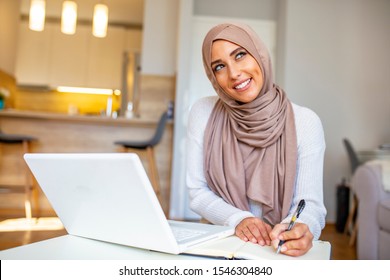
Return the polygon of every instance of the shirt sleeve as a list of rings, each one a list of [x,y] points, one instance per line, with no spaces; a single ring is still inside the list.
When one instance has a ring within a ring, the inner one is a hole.
[[[301,199],[305,199],[306,205],[303,211],[300,215],[298,222],[302,222],[307,224],[315,239],[319,239],[321,232],[325,225],[326,209],[323,200],[323,167],[325,148],[325,139],[322,124],[318,116],[310,109],[294,105],[294,110],[296,123],[298,147],[297,172],[295,182],[295,188],[293,200],[288,216],[282,222],[288,223],[296,209],[298,204]]]

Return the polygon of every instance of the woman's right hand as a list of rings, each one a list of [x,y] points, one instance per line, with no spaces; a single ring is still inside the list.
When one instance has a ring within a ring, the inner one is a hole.
[[[286,231],[288,224],[279,224],[275,225],[270,235],[272,239],[272,244],[276,250],[278,246],[281,239],[286,241],[281,248],[281,253],[291,256],[299,256],[303,255],[309,251],[313,245],[312,243],[313,239],[313,235],[307,225],[303,223],[296,223],[294,227],[290,231]]]
[[[272,229],[271,226],[260,219],[255,217],[249,217],[244,219],[236,226],[235,231],[236,236],[237,236],[244,241],[248,241],[259,244],[262,246],[271,244],[271,239],[269,235]]]

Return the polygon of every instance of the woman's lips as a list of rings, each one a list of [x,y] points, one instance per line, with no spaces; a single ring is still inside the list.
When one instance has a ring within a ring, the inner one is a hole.
[[[233,89],[238,90],[242,90],[246,89],[246,88],[249,84],[251,80],[251,78],[250,78],[246,80],[242,82],[241,82],[233,87],[235,88]]]

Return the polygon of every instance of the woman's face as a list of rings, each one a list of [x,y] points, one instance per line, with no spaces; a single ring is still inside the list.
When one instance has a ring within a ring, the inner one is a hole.
[[[240,46],[225,40],[218,40],[212,43],[211,58],[211,67],[218,83],[225,92],[232,98],[239,102],[247,103],[253,101],[259,94],[264,84],[262,72],[260,67],[256,60],[245,49]]]

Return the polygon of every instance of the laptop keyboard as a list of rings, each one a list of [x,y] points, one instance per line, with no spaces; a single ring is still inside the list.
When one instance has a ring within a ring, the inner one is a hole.
[[[171,227],[173,233],[175,237],[178,242],[192,238],[199,236],[207,232],[205,231],[203,231],[191,229],[187,229],[174,227]]]

